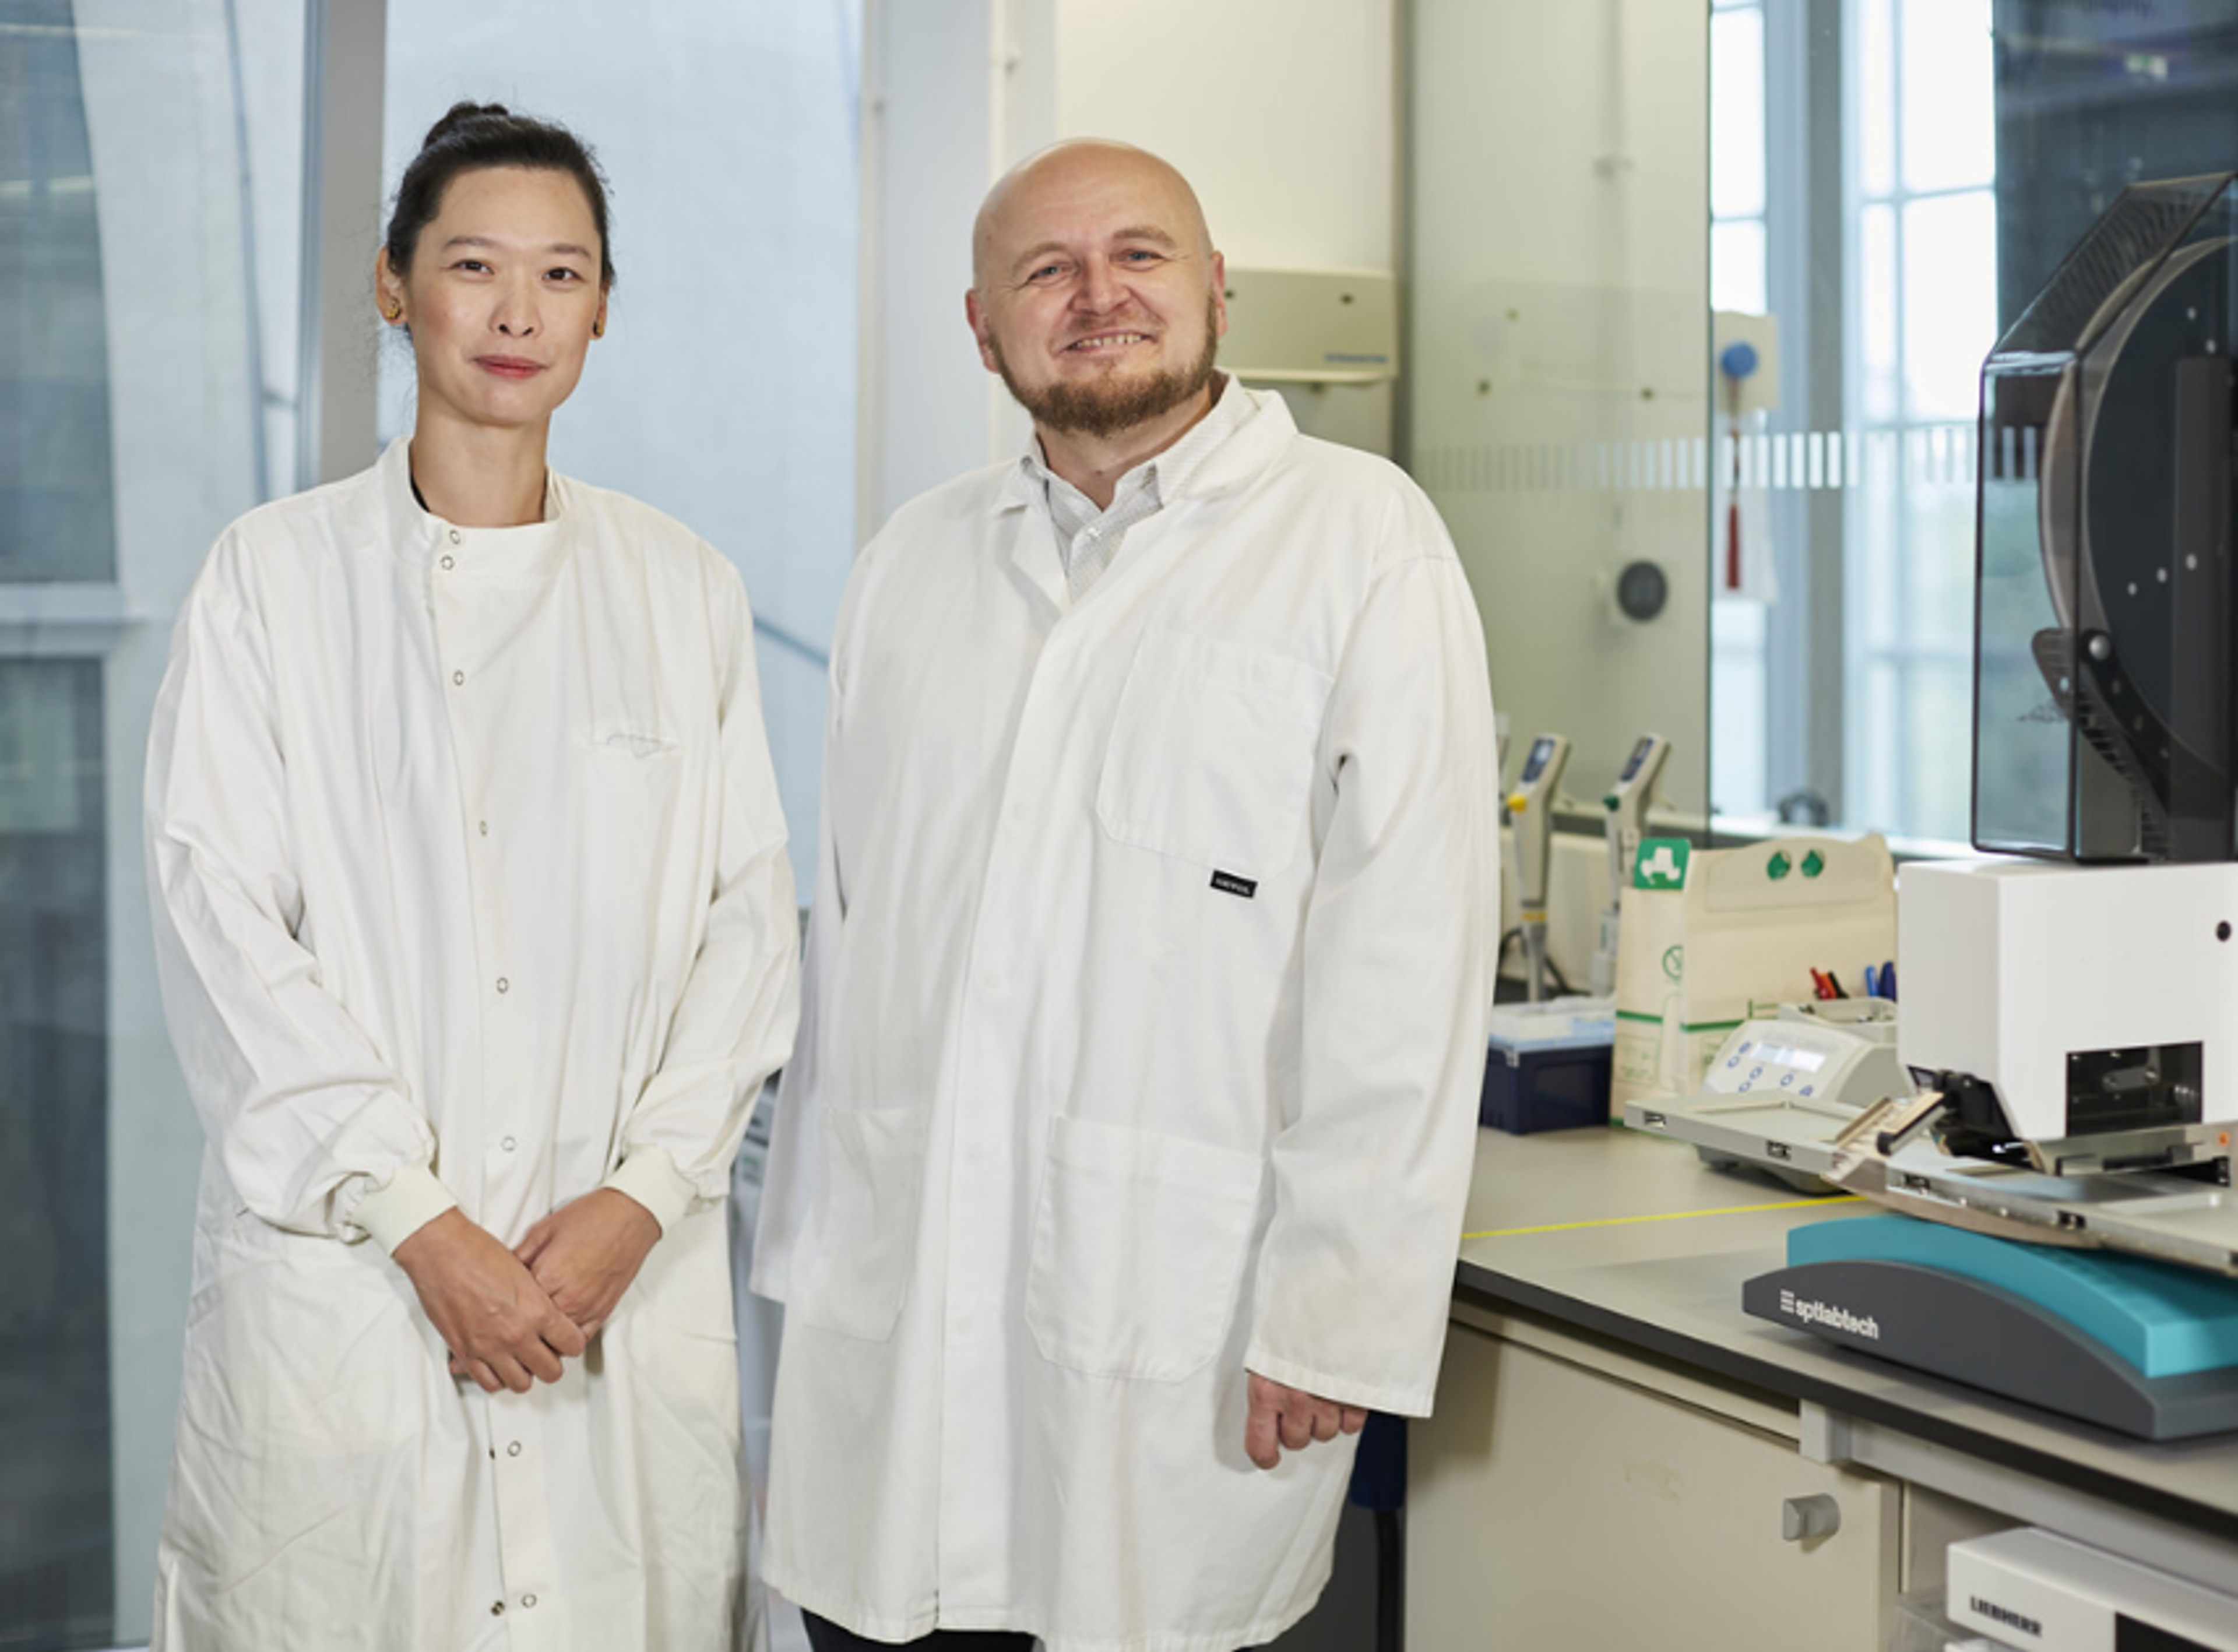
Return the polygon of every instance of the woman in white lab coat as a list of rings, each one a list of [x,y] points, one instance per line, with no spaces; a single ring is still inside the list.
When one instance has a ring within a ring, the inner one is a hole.
[[[546,432],[604,328],[612,273],[603,185],[588,151],[561,128],[465,103],[440,121],[403,178],[376,272],[381,315],[409,335],[419,380],[415,428],[366,473],[253,512],[220,538],[182,610],[152,728],[146,799],[158,964],[178,1056],[206,1133],[176,1450],[158,1564],[155,1645],[172,1649],[725,1648],[748,1635],[724,1192],[752,1097],[789,1047],[798,1009],[794,897],[760,713],[747,604],[733,569],[703,541],[647,506],[547,471]]]

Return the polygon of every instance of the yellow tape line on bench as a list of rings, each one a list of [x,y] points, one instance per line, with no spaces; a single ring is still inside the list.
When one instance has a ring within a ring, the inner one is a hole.
[[[1573,1221],[1463,1233],[1462,1241],[1521,1236],[1712,1216],[1719,1216],[1770,1211],[1831,1206],[1847,1202],[1857,1202],[1860,1197],[1853,1193],[1755,1205]]]

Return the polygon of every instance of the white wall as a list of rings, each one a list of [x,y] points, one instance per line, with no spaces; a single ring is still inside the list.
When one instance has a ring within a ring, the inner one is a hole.
[[[1063,136],[1098,135],[1134,142],[1170,160],[1197,188],[1217,245],[1233,265],[1393,269],[1396,261],[1395,0],[870,0],[866,99],[862,538],[916,492],[1017,451],[1026,426],[977,356],[963,318],[970,220],[986,188],[1019,158]],[[1346,434],[1383,428],[1388,396],[1380,388],[1294,395],[1302,425]]]
[[[1393,268],[1395,225],[1394,0],[1056,0],[1055,135],[1117,136],[1162,154],[1193,182],[1221,248],[1233,264],[1287,268]]]

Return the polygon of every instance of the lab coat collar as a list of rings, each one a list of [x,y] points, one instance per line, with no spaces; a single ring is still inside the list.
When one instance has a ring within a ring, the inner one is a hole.
[[[1162,510],[1185,499],[1216,494],[1242,484],[1261,471],[1298,433],[1287,405],[1277,392],[1251,390],[1226,373],[1222,400],[1230,395],[1245,397],[1254,409],[1231,434],[1169,488],[1161,478]],[[1038,436],[1029,436],[1029,446],[1010,468],[992,507],[992,514],[1036,506],[1046,512],[1045,488],[1032,472],[1038,455]]]
[[[392,440],[375,467],[390,527],[387,538],[396,554],[414,568],[423,570],[447,554],[454,558],[453,575],[470,579],[537,580],[548,577],[566,559],[573,489],[566,479],[547,468],[544,522],[509,527],[470,527],[455,525],[422,507],[413,489],[409,460],[410,437]]]
[[[1099,584],[1106,584],[1142,563],[1144,552],[1162,537],[1162,531],[1194,500],[1213,498],[1246,484],[1266,469],[1297,434],[1296,427],[1279,393],[1249,391],[1229,373],[1222,398],[1245,397],[1251,404],[1231,433],[1167,490],[1162,480],[1160,511],[1129,531],[1129,556],[1122,556]],[[1031,449],[1009,467],[990,515],[1010,514],[1009,556],[1016,572],[1061,612],[1071,607],[1060,559],[1053,552],[1046,486],[1035,476],[1029,459],[1038,455]]]

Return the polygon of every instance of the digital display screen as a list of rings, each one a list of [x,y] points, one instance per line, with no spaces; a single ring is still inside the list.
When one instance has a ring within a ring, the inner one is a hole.
[[[1824,1053],[1765,1042],[1759,1045],[1756,1053],[1758,1059],[1764,1062],[1784,1065],[1801,1072],[1815,1072],[1824,1066],[1827,1058]]]
[[[1527,783],[1539,778],[1553,754],[1555,743],[1551,737],[1540,737],[1533,742],[1520,778],[1521,783]]]
[[[1620,783],[1633,780],[1652,746],[1652,737],[1643,737],[1636,744],[1619,776]]]

